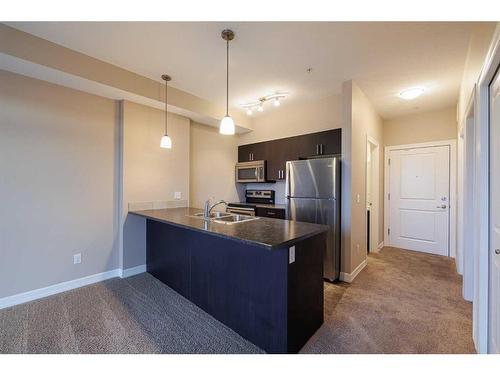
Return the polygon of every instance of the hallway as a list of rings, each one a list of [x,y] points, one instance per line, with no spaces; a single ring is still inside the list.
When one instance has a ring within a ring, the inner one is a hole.
[[[379,253],[370,254],[366,268],[357,277],[353,283],[325,284],[325,323],[303,348],[301,353],[475,353],[472,337],[472,304],[464,300],[461,295],[461,276],[456,273],[453,259],[445,257],[386,247]]]

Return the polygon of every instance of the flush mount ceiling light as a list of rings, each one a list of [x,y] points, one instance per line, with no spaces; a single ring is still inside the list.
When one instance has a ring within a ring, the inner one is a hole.
[[[165,74],[160,77],[165,81],[165,130],[164,134],[161,139],[160,146],[162,148],[171,149],[172,147],[172,141],[170,137],[168,135],[168,115],[167,111],[168,95],[168,83],[171,79],[172,78],[168,75]]]
[[[229,115],[228,111],[229,91],[229,41],[234,40],[234,32],[228,29],[222,30],[221,36],[226,42],[226,115],[222,120],[220,124],[219,133],[226,135],[231,135],[235,134],[235,125],[233,119]]]
[[[285,98],[288,93],[280,92],[273,94],[269,95],[259,98],[258,101],[240,104],[242,108],[246,109],[247,115],[251,115],[255,109],[259,112],[264,112],[264,103],[269,102],[267,101],[272,101],[275,107],[281,106],[281,100]]]
[[[423,94],[425,90],[423,88],[419,87],[414,87],[412,88],[406,89],[401,92],[400,93],[399,95],[402,99],[407,100],[411,100],[416,98]]]

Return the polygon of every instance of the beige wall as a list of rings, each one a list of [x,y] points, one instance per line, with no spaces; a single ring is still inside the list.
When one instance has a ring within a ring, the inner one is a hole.
[[[344,160],[342,172],[342,238],[342,273],[352,273],[366,258],[367,237],[366,232],[366,163],[367,137],[370,137],[379,143],[380,148],[383,144],[383,122],[371,103],[354,81],[348,81],[343,84],[343,154]],[[382,152],[380,149],[379,180],[379,242],[383,240],[383,161]]]
[[[462,120],[466,114],[467,106],[471,97],[474,86],[478,79],[488,51],[497,23],[479,23],[475,26],[470,38],[468,51],[467,53],[463,75],[460,87],[458,105],[458,124],[462,124]]]
[[[216,128],[211,127],[191,121],[190,134],[190,207],[202,208],[206,199],[210,198],[214,200],[239,201],[238,190],[242,188],[235,183],[234,167],[237,161],[237,137],[221,135]]]
[[[163,149],[159,147],[161,137],[164,133],[164,111],[131,102],[124,101],[122,111],[122,129],[123,145],[122,154],[123,164],[122,168],[123,188],[123,221],[124,219],[123,267],[128,268],[145,264],[145,220],[128,214],[129,203],[138,208],[149,208],[151,201],[158,208],[176,205],[173,192],[181,192],[181,200],[189,200],[190,140],[189,119],[169,113],[168,131],[173,143],[172,149]],[[185,201],[178,204],[185,205]]]
[[[450,107],[450,108],[434,111],[409,115],[385,121],[383,127],[384,146],[398,145],[429,142],[442,140],[457,139],[456,107]]]
[[[342,95],[335,95],[316,101],[308,101],[297,103],[287,103],[278,108],[273,107],[268,109],[269,112],[254,118],[252,126],[254,131],[239,136],[239,144],[246,144],[316,132],[342,127]]]
[[[113,101],[0,70],[0,197],[0,298],[118,268],[118,220],[116,179],[117,155],[117,134],[116,109]],[[82,264],[73,265],[74,253],[82,253]]]

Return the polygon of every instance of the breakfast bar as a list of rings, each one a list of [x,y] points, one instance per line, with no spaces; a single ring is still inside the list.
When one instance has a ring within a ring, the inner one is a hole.
[[[174,208],[130,212],[147,219],[147,248],[146,253],[147,271],[161,281],[248,340],[269,353],[296,353],[323,323],[323,255],[326,244],[326,226],[316,224],[268,218],[257,218],[236,222],[202,218],[199,208]]]

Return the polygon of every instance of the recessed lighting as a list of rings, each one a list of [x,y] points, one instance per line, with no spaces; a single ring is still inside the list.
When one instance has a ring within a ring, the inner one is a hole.
[[[259,112],[263,112],[264,109],[262,104],[261,104],[257,107],[257,111]]]
[[[280,101],[279,97],[276,97],[274,100],[274,106],[276,107],[280,106]]]
[[[407,100],[411,100],[416,98],[423,94],[425,90],[423,88],[419,87],[413,87],[415,88],[410,88],[402,91],[399,95],[402,99]]]
[[[247,111],[247,115],[249,115],[249,116],[253,114],[251,113],[253,113],[251,108],[248,108]]]

